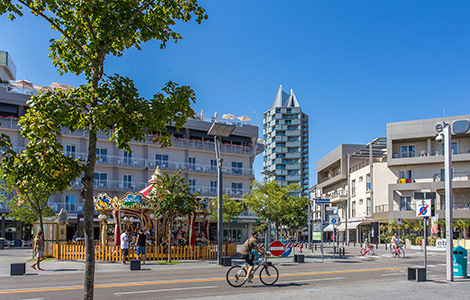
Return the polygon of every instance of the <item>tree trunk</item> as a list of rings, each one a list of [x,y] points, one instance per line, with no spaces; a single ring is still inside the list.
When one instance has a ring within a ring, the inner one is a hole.
[[[83,300],[92,300],[94,296],[94,281],[95,269],[94,236],[94,208],[93,195],[94,173],[96,158],[96,152],[97,132],[92,127],[89,133],[88,156],[87,167],[82,182],[84,187],[82,191],[82,196],[84,204],[83,212],[84,218],[85,248],[85,266],[84,283]]]
[[[170,263],[171,261],[171,241],[172,231],[171,220],[168,225],[168,251],[167,262]]]

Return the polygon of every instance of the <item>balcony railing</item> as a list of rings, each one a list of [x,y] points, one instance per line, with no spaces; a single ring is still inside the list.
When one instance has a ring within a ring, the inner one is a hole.
[[[195,140],[191,139],[177,138],[170,138],[174,148],[180,148],[215,152],[215,146],[214,142],[210,141]],[[225,143],[221,145],[221,151],[225,153],[254,156],[255,151],[253,146],[235,145]],[[1,123],[0,128],[10,128],[19,129],[18,124],[18,118],[13,117],[11,118],[0,117],[0,121]],[[67,128],[62,128],[62,135],[68,135],[80,137],[88,137],[89,133],[86,131],[76,131],[72,132]],[[104,139],[108,140],[111,135],[101,131],[97,133],[99,139]],[[145,142],[149,144],[154,144],[152,136],[147,136]]]
[[[190,172],[209,174],[217,174],[217,166],[211,165],[187,163],[183,162],[146,159],[140,158],[106,155],[97,155],[97,165],[121,166],[125,167],[146,168],[153,169],[159,166],[164,170]],[[254,176],[253,169],[249,168],[227,167],[223,167],[222,170],[223,174],[228,175],[250,177]],[[86,160],[87,154],[82,152],[70,152],[66,153],[65,150],[63,153],[81,160]]]
[[[375,206],[375,212],[377,213],[384,212],[388,212],[388,204],[382,204],[384,205],[379,205]]]
[[[454,171],[452,180],[455,181],[470,181],[470,172],[455,172]],[[439,182],[444,180],[441,180],[441,174],[439,173],[433,175],[434,182]]]

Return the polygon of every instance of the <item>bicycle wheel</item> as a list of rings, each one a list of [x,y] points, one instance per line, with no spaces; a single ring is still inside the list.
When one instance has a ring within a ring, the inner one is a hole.
[[[397,251],[397,253],[398,257],[399,257],[404,259],[405,257],[405,251],[401,248],[400,247]]]
[[[279,273],[276,267],[275,267],[271,265],[265,265],[261,270],[259,276],[259,277],[261,281],[264,285],[272,285],[276,283],[279,277]]]
[[[372,256],[375,255],[374,251],[371,247],[371,250],[370,248],[367,254]]]
[[[238,287],[242,286],[245,282],[246,274],[246,270],[240,266],[233,266],[227,271],[226,275],[226,279],[229,284],[234,287]]]
[[[365,253],[365,249],[363,248],[362,247],[360,252],[363,257]]]

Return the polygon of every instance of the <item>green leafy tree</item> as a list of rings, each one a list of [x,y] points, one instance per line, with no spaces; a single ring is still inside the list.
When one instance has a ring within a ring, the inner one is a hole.
[[[85,246],[86,258],[85,262],[84,299],[93,299],[94,275],[95,264],[93,228],[93,178],[95,167],[97,134],[100,130],[107,132],[120,149],[130,150],[128,144],[131,140],[142,141],[147,133],[156,134],[154,141],[165,145],[169,145],[169,135],[165,126],[172,124],[180,128],[193,113],[189,103],[195,100],[194,92],[187,86],[180,87],[172,82],[167,83],[162,92],[147,100],[140,97],[131,80],[117,75],[111,76],[105,75],[105,61],[110,56],[122,56],[125,50],[132,48],[141,49],[143,43],[153,40],[159,41],[162,49],[170,41],[178,41],[183,37],[172,29],[178,21],[189,22],[194,16],[198,23],[207,18],[205,11],[195,0],[178,0],[156,1],[134,0],[102,0],[86,1],[64,0],[59,1],[45,0],[2,0],[0,4],[0,14],[6,14],[13,20],[27,11],[47,22],[61,36],[50,40],[50,58],[60,74],[69,72],[78,75],[85,75],[87,84],[72,90],[48,92],[32,99],[30,106],[33,111],[57,123],[52,126],[61,126],[72,131],[86,130],[88,134],[88,156],[85,162],[86,166],[82,180],[83,185]]]
[[[231,198],[226,194],[224,194],[222,199],[223,203],[222,216],[223,222],[229,223],[229,232],[230,230],[229,236],[230,242],[232,239],[232,227],[233,219],[239,216],[246,209],[242,201]],[[217,199],[213,199],[212,201],[214,209],[211,216],[212,221],[218,221],[218,203]]]
[[[2,153],[0,173],[3,188],[14,195],[9,202],[9,207],[13,216],[27,223],[31,222],[30,218],[37,216],[41,229],[44,233],[43,218],[49,198],[56,193],[66,190],[72,181],[80,175],[82,168],[78,161],[62,154],[62,146],[56,138],[56,133],[61,129],[47,119],[43,119],[41,114],[35,115],[28,111],[26,115],[20,119],[19,124],[21,128],[20,133],[27,142],[25,149],[21,152],[17,153],[8,148]],[[48,214],[51,211],[49,207]]]
[[[308,212],[307,208],[308,204],[308,200],[306,197],[292,196],[288,198],[287,209],[284,214],[282,218],[281,225],[287,226],[293,230],[297,235],[299,231],[302,227],[306,226],[308,219]]]
[[[18,221],[24,222],[26,224],[32,224],[37,221],[41,219],[39,215],[34,208],[29,206],[28,204],[23,202],[17,198],[12,198],[9,200],[5,201],[8,208],[8,217]],[[54,216],[54,211],[48,206],[44,206],[42,213],[42,217]]]
[[[423,220],[418,220],[417,222],[413,223],[412,228],[415,232],[417,232],[419,236],[423,235],[424,225],[424,224]]]
[[[168,254],[167,261],[171,263],[171,245],[172,227],[175,220],[178,216],[186,216],[195,212],[199,205],[199,201],[197,199],[197,194],[192,194],[189,186],[180,175],[182,171],[179,171],[173,175],[170,175],[165,172],[161,172],[161,175],[157,175],[156,182],[148,197],[149,200],[156,209],[155,213],[164,216],[166,221],[166,225],[168,229]]]
[[[278,230],[282,224],[286,224],[286,213],[289,214],[292,210],[293,204],[290,202],[295,201],[296,196],[291,195],[298,190],[298,185],[294,184],[285,187],[280,186],[276,181],[262,183],[256,182],[252,182],[252,190],[246,198],[245,203],[252,212],[256,213],[258,217],[273,222],[275,225],[277,234],[278,236]]]

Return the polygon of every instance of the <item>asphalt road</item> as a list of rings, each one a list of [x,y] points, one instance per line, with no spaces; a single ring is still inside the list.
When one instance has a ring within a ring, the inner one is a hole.
[[[145,268],[140,271],[129,271],[125,267],[121,271],[97,273],[95,283],[95,299],[190,299],[199,297],[209,299],[217,297],[235,299],[279,299],[280,295],[287,295],[282,299],[300,293],[310,293],[312,297],[319,297],[312,292],[331,289],[346,299],[352,295],[347,291],[363,286],[364,294],[380,293],[381,287],[390,286],[412,288],[422,283],[409,283],[406,279],[406,267],[411,266],[422,265],[423,258],[419,255],[407,259],[391,258],[387,254],[370,257],[352,257],[342,260],[327,260],[323,262],[307,258],[306,264],[296,264],[284,261],[275,263],[280,273],[279,281],[272,287],[263,286],[257,276],[252,284],[247,283],[242,288],[233,288],[225,282],[225,273],[229,268],[214,266],[199,268],[194,264],[187,268],[183,267],[172,269],[169,265],[163,270]],[[16,299],[82,299],[83,274],[79,272],[62,274],[58,273],[43,275],[32,275],[16,277],[4,277],[0,279],[0,300]],[[445,258],[442,252],[428,256],[428,280],[436,286],[445,279]],[[307,298],[305,295],[296,298]],[[451,291],[456,289],[448,286]],[[414,299],[426,299],[418,297]]]

